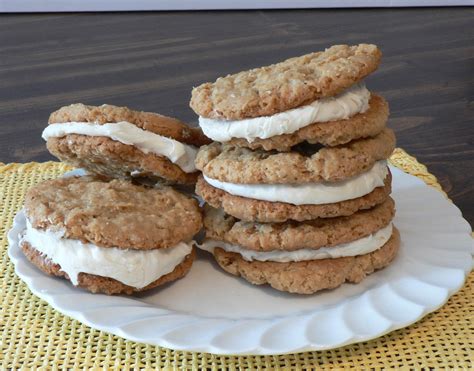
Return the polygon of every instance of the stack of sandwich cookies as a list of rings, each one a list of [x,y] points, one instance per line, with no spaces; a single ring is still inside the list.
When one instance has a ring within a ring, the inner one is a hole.
[[[183,277],[190,269],[194,258],[193,237],[202,227],[202,217],[196,201],[168,187],[150,188],[136,185],[124,180],[105,180],[89,176],[56,179],[44,182],[30,189],[26,195],[25,208],[27,223],[19,245],[28,259],[41,270],[52,275],[64,277],[75,285],[91,291],[109,294],[131,293],[146,290]]]
[[[381,54],[376,46],[362,44],[355,46],[334,46],[325,51],[287,60],[281,63],[220,78],[214,83],[206,83],[193,90],[191,106],[200,116],[199,121],[204,133],[216,142],[201,148],[196,159],[196,167],[204,173],[197,182],[196,191],[209,205],[221,211],[207,208],[205,219],[207,240],[202,247],[212,252],[221,266],[230,273],[241,276],[256,284],[268,283],[277,289],[299,293],[310,293],[326,288],[333,288],[346,281],[358,282],[374,270],[386,266],[394,257],[399,245],[398,233],[391,223],[395,207],[389,196],[391,189],[391,175],[386,162],[395,147],[395,135],[386,125],[389,113],[387,103],[382,97],[369,93],[362,80],[379,66]],[[372,225],[354,232],[353,224],[357,222],[361,226]],[[345,237],[335,239],[334,234]]]
[[[168,184],[194,184],[198,175],[194,162],[198,147],[209,142],[199,129],[189,127],[176,119],[149,112],[133,111],[125,107],[106,105],[97,107],[80,104],[74,104],[62,108],[51,114],[48,127],[43,131],[43,137],[47,142],[47,146],[50,152],[61,160],[74,166],[86,169],[90,172],[111,178],[146,178]]]

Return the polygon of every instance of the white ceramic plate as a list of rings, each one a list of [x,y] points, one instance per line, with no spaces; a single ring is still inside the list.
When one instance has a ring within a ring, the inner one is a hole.
[[[472,265],[472,243],[470,226],[462,217],[459,209],[438,192],[418,179],[391,167],[394,178],[393,195],[397,205],[395,224],[400,231],[402,242],[400,251],[395,261],[388,267],[371,275],[360,284],[345,284],[336,290],[329,290],[310,296],[301,296],[282,293],[265,286],[252,286],[245,281],[224,273],[207,253],[201,252],[189,274],[183,279],[143,294],[132,297],[112,297],[90,293],[74,287],[65,280],[48,276],[29,263],[18,247],[18,235],[24,227],[25,221],[23,213],[19,213],[8,236],[10,242],[9,253],[19,277],[25,281],[33,293],[45,300],[57,310],[92,327],[136,341],[182,350],[229,354],[278,354],[335,348],[347,344],[368,340],[413,323],[443,305],[451,295],[461,288]]]

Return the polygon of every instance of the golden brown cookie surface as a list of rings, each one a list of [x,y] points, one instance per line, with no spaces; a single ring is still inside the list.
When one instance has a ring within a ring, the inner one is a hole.
[[[340,181],[362,173],[370,169],[376,161],[387,159],[391,154],[395,146],[395,136],[391,129],[386,128],[375,137],[357,140],[337,147],[325,147],[309,154],[294,151],[281,153],[273,151],[253,150],[225,145],[216,142],[200,148],[196,160],[196,166],[205,176],[223,182],[243,184],[298,184],[312,182],[330,181],[331,182]]]
[[[64,237],[94,244],[101,247],[113,247],[144,250],[171,247],[182,241],[189,241],[202,227],[202,219],[197,201],[178,192],[169,187],[151,188],[135,185],[123,180],[106,181],[92,177],[71,177],[46,181],[35,186],[27,192],[25,200],[26,215],[33,228],[44,230],[52,228],[64,230]]]
[[[47,142],[47,147],[51,154],[63,161],[75,167],[85,169],[89,172],[110,178],[126,179],[141,178],[147,178],[162,184],[194,184],[200,172],[187,173],[164,157],[149,153],[145,153],[133,146],[124,144],[106,137],[94,137],[71,134],[60,138],[50,138]]]
[[[395,227],[392,236],[385,245],[371,253],[359,256],[285,263],[252,261],[245,261],[240,254],[226,251],[220,248],[215,248],[214,257],[220,266],[229,273],[243,278],[253,284],[257,285],[268,284],[278,290],[301,294],[311,294],[324,289],[336,288],[345,282],[358,283],[371,273],[388,265],[395,257],[400,245],[400,237],[398,231]]]
[[[233,120],[251,117],[267,116],[294,108],[311,102],[322,97],[333,96],[359,81],[372,72],[378,67],[381,57],[381,52],[375,45],[367,44],[360,44],[355,46],[343,45],[335,45],[321,52],[317,52],[294,58],[272,65],[258,68],[219,78],[213,83],[205,83],[193,89],[190,105],[197,114],[204,117]]]
[[[357,240],[370,235],[387,226],[392,220],[395,213],[394,201],[389,197],[385,202],[371,209],[359,211],[350,216],[311,220],[303,222],[265,223],[244,222],[226,214],[222,210],[209,207],[205,207],[204,225],[206,232],[206,238],[240,246],[246,249],[265,252],[278,250],[291,251],[302,249],[318,249],[322,247],[332,247]]]

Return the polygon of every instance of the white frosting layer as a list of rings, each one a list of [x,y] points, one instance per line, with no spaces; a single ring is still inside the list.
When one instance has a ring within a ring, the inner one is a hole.
[[[233,195],[260,200],[275,202],[283,202],[298,205],[316,205],[329,203],[333,203],[356,198],[363,196],[371,192],[376,188],[384,185],[384,180],[388,173],[387,162],[385,160],[376,162],[370,170],[357,176],[344,181],[331,183],[327,182],[315,183],[291,184],[238,184],[223,182],[209,178],[204,175],[204,179],[211,185]]]
[[[62,137],[69,134],[76,134],[90,136],[102,136],[129,145],[133,145],[145,153],[151,153],[165,157],[178,166],[187,173],[196,172],[194,162],[197,152],[197,148],[182,143],[176,140],[153,133],[142,129],[128,122],[123,121],[115,123],[98,124],[82,122],[54,123],[47,126],[44,130],[42,134],[43,139],[47,141],[50,137]]]
[[[245,260],[249,261],[258,260],[256,261],[289,262],[297,262],[302,261],[324,259],[345,257],[362,255],[370,253],[380,248],[390,239],[393,229],[392,223],[373,234],[355,241],[338,245],[333,247],[322,247],[318,249],[303,249],[292,251],[278,251],[262,252],[246,249],[237,245],[229,244],[221,241],[211,240],[204,241],[200,248],[209,252],[213,253],[215,248],[219,247],[229,252],[239,253]]]
[[[219,120],[199,117],[199,124],[206,136],[216,141],[223,142],[229,141],[233,138],[243,138],[250,142],[254,141],[256,138],[265,139],[275,136],[285,134],[290,134],[304,127],[314,123],[346,119],[355,115],[366,111],[369,107],[370,93],[363,82],[351,87],[335,97],[328,97],[317,100],[310,104],[283,112],[277,113],[271,116],[267,116],[231,121],[233,120]]]
[[[27,220],[27,227],[22,239],[26,241],[35,249],[39,251],[53,262],[60,265],[63,272],[67,273],[73,285],[78,285],[78,276],[80,272],[112,278],[132,287],[142,288],[174,270],[192,250],[192,245],[182,242],[173,247],[149,250],[140,250],[99,247],[93,244],[82,242],[78,240],[63,238],[64,231],[35,230]]]

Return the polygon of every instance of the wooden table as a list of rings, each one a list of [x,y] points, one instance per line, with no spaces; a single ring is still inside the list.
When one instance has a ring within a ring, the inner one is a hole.
[[[396,130],[399,145],[428,166],[472,225],[474,220],[474,10],[470,8],[425,9],[303,10],[289,11],[181,12],[148,13],[0,15],[0,162],[44,161],[51,159],[40,136],[50,112],[61,106],[76,102],[92,104],[110,103],[170,115],[195,124],[198,118],[188,106],[191,87],[229,73],[266,64],[324,48],[332,44],[369,42],[378,44],[385,54],[380,70],[368,79],[368,87],[383,94],[389,101],[391,108],[390,126]]]

